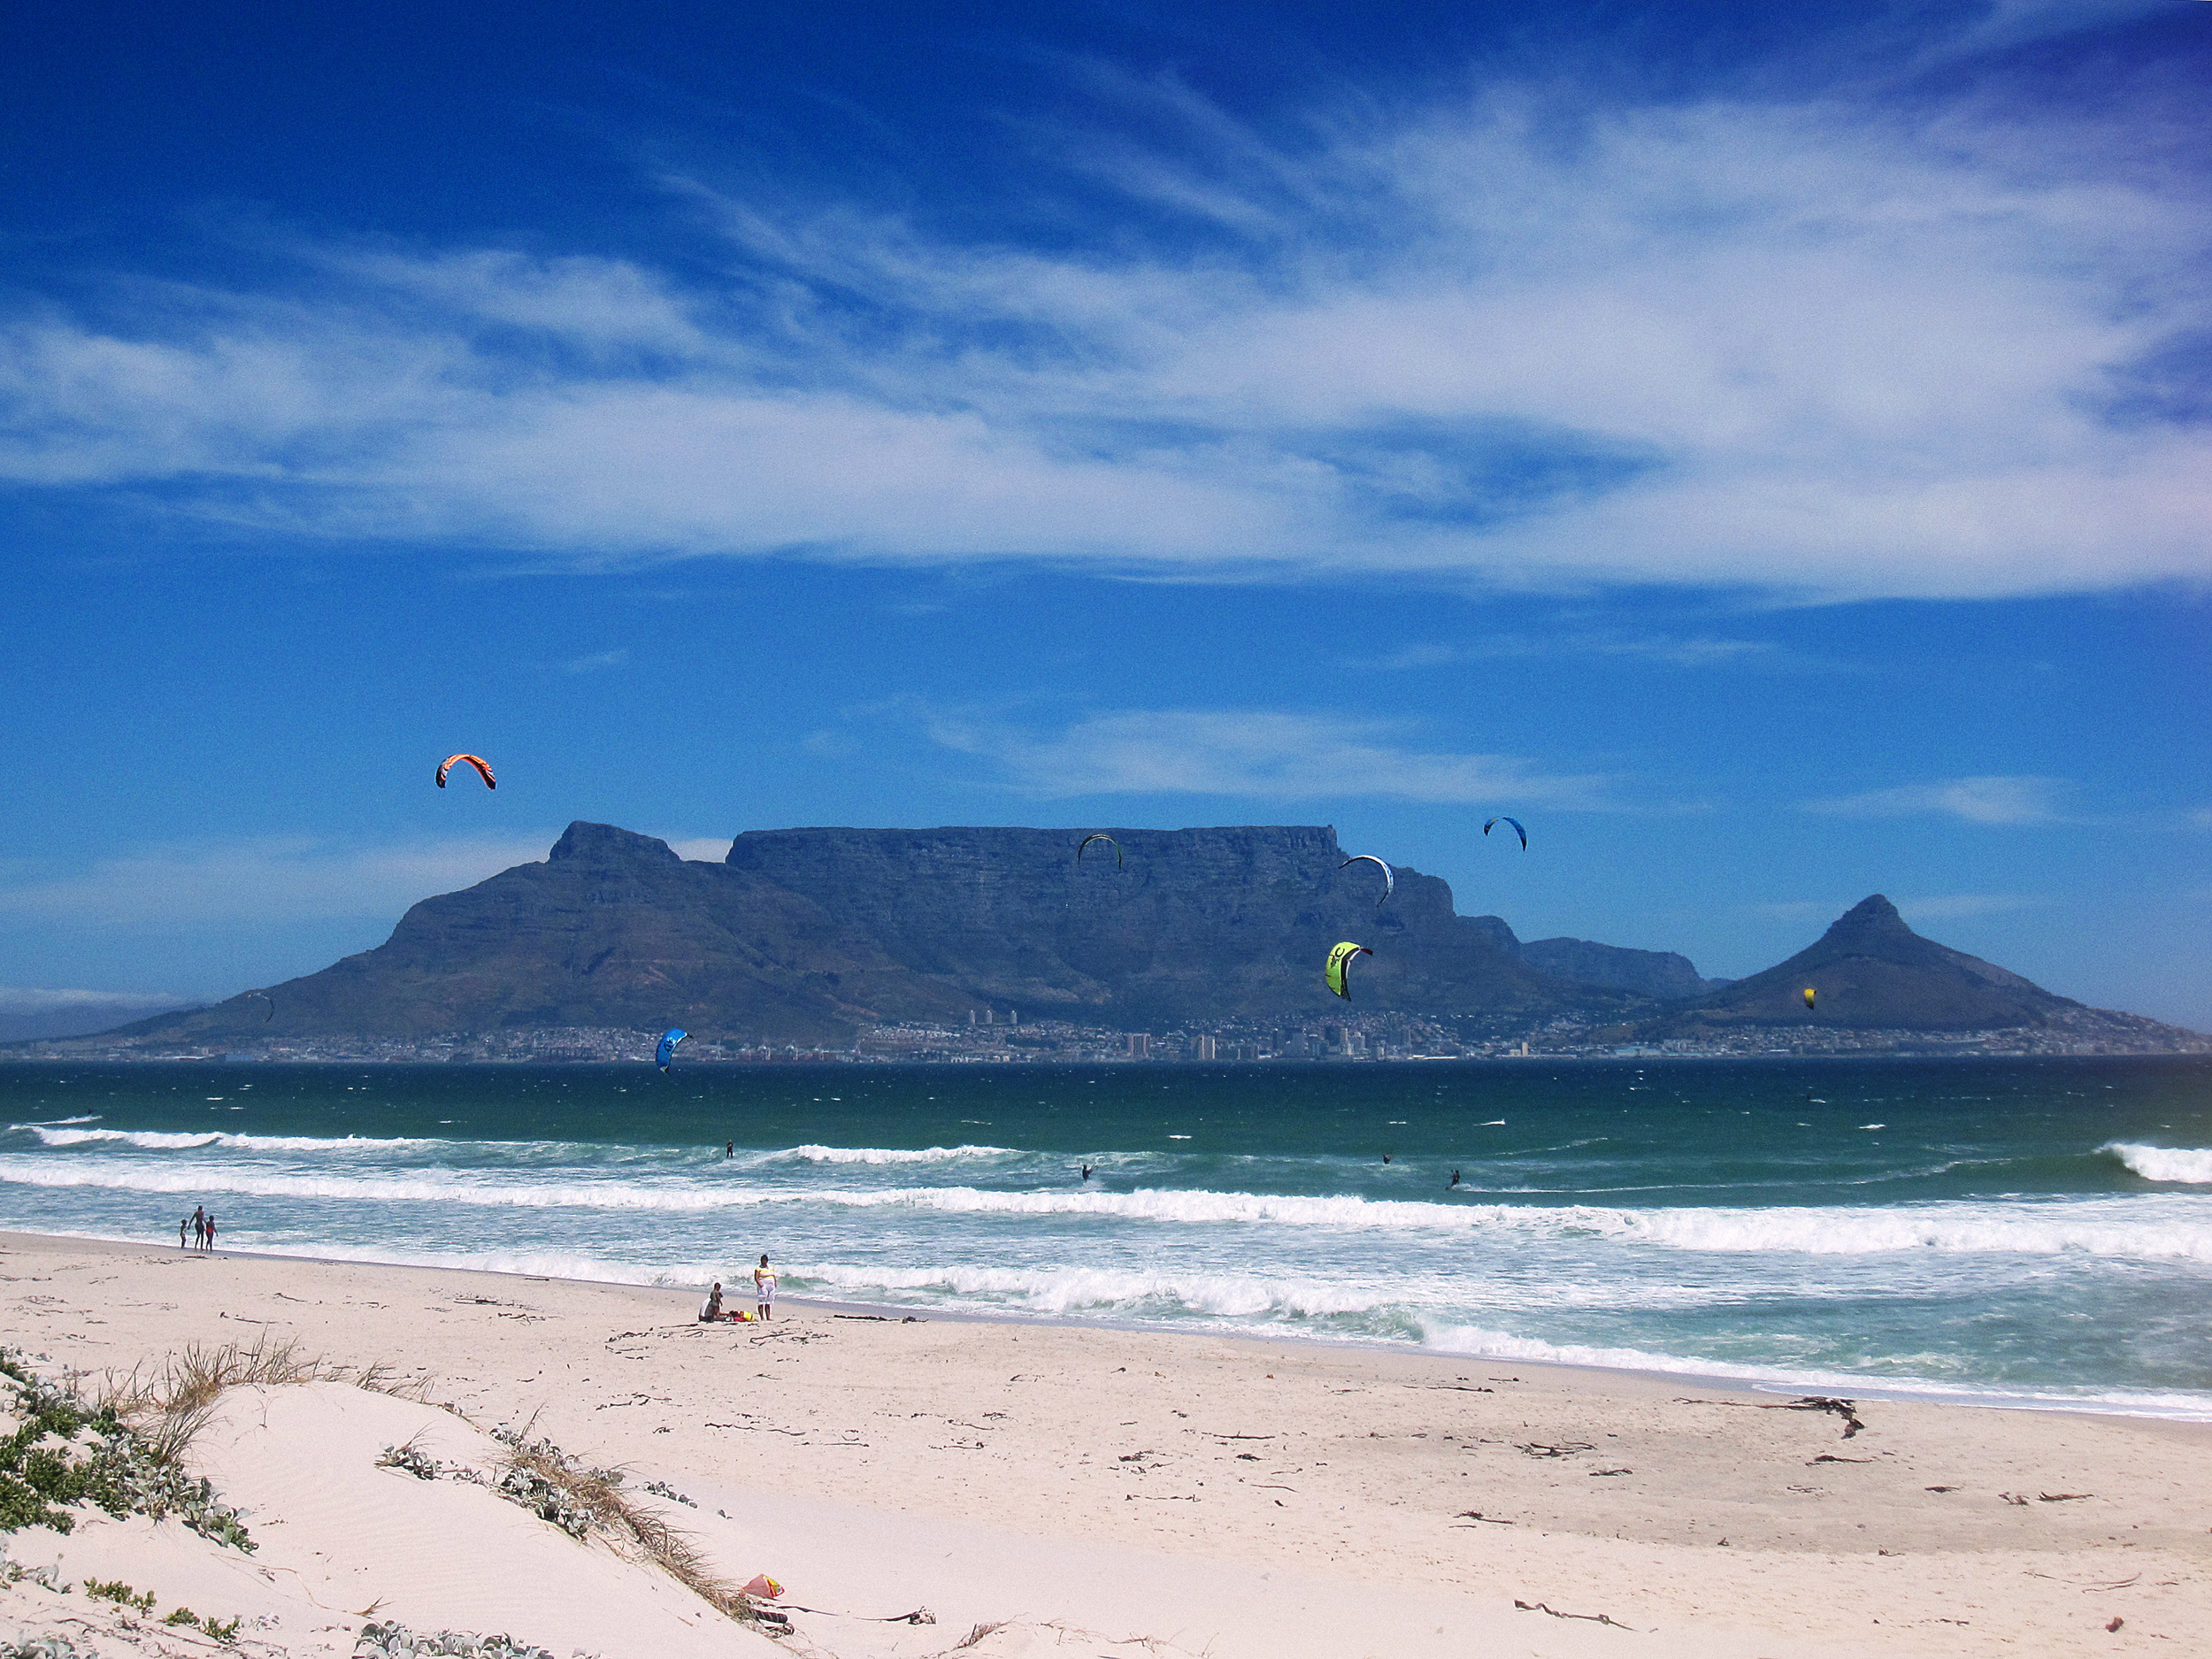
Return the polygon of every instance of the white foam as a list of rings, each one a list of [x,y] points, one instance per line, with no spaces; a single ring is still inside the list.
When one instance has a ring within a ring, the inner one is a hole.
[[[808,1144],[766,1154],[757,1162],[794,1161],[831,1164],[885,1165],[949,1162],[1020,1156],[1014,1148],[965,1144],[950,1148],[937,1146],[923,1148],[841,1148]]]
[[[1458,1204],[1179,1189],[1000,1191],[962,1186],[847,1189],[753,1186],[675,1173],[656,1179],[619,1179],[589,1171],[534,1171],[526,1179],[498,1171],[428,1169],[392,1175],[283,1171],[210,1160],[176,1166],[93,1157],[60,1162],[24,1156],[0,1156],[0,1181],[46,1187],[331,1199],[368,1202],[695,1213],[774,1205],[906,1210],[952,1215],[1076,1217],[1204,1226],[1266,1225],[1466,1235],[1511,1232],[1556,1240],[1594,1234],[1660,1248],[1706,1253],[1793,1254],[1851,1256],[1900,1252],[2053,1255],[2074,1251],[2101,1256],[2212,1261],[2212,1209],[2193,1199],[2109,1198],[2047,1202],[1976,1201],[1892,1208],[1860,1207],[1611,1209],[1594,1206]]]
[[[2118,1157],[2128,1169],[2146,1179],[2162,1182],[2195,1184],[2212,1183],[2212,1149],[2165,1148],[2133,1143],[2109,1142],[2100,1150]]]
[[[258,1151],[319,1151],[334,1150],[372,1152],[448,1144],[435,1140],[406,1138],[281,1136],[212,1132],[166,1132],[105,1129],[91,1130],[59,1128],[35,1124],[10,1125],[11,1129],[29,1129],[45,1146],[59,1148],[88,1144],[115,1143],[154,1150],[198,1149],[211,1147]]]
[[[1429,1330],[1422,1345],[1436,1351],[1492,1359],[1726,1379],[1863,1399],[1870,1394],[1927,1398],[1998,1408],[2068,1410],[2190,1420],[2212,1420],[2212,1394],[2183,1390],[2094,1391],[2008,1390],[1940,1382],[1910,1376],[1893,1378],[1728,1363],[1630,1348],[1552,1343],[1480,1327],[1448,1326]]]
[[[1098,1268],[1011,1269],[956,1267],[913,1270],[833,1263],[810,1265],[803,1279],[809,1293],[824,1285],[849,1293],[936,1293],[968,1301],[1056,1314],[1081,1310],[1118,1312],[1137,1317],[1183,1313],[1244,1319],[1363,1313],[1385,1304],[1382,1292],[1352,1285],[1326,1285],[1306,1278],[1283,1279],[1241,1275],[1156,1273]]]
[[[1633,1240],[1695,1251],[1856,1256],[1927,1250],[1947,1253],[2054,1255],[2076,1251],[2100,1256],[2176,1258],[2212,1262],[2212,1210],[2145,1208],[2147,1201],[2124,1198],[2040,1202],[1974,1201],[1895,1208],[1678,1209],[1591,1214],[1598,1228]]]

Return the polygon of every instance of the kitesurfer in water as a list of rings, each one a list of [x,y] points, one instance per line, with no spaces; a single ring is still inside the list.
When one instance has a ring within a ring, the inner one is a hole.
[[[1094,1167],[1084,1164],[1081,1167],[1081,1179],[1087,1182],[1091,1178]]]
[[[733,1157],[733,1141],[726,1142],[724,1156],[727,1159]]]
[[[1452,1172],[1448,1187],[1448,1190],[1457,1187],[1461,1183],[1461,1171],[1455,1168]]]

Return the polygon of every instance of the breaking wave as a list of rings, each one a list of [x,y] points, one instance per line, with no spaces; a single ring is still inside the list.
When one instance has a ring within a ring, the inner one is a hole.
[[[2109,1142],[2100,1150],[2118,1158],[2130,1171],[2146,1179],[2161,1182],[2195,1184],[2212,1183],[2212,1149],[2165,1148],[2135,1143]]]
[[[37,1124],[9,1125],[10,1131],[29,1130],[44,1145],[54,1148],[109,1143],[156,1150],[198,1149],[213,1146],[242,1150],[294,1152],[334,1150],[371,1152],[447,1144],[431,1139],[408,1138],[284,1136],[213,1132],[170,1132],[51,1127]]]
[[[799,1283],[810,1296],[827,1288],[844,1293],[904,1294],[936,1293],[980,1305],[1048,1314],[1105,1310],[1138,1317],[1192,1314],[1244,1319],[1367,1313],[1386,1304],[1381,1293],[1350,1285],[1249,1275],[1153,1273],[1099,1268],[1017,1269],[959,1267],[911,1270],[831,1263],[810,1265]]]
[[[586,1169],[509,1173],[434,1168],[382,1174],[288,1171],[215,1161],[175,1165],[93,1158],[62,1162],[0,1155],[0,1180],[30,1187],[320,1199],[373,1203],[684,1213],[807,1206],[1005,1217],[1067,1217],[1175,1225],[1293,1227],[1466,1237],[1505,1233],[1556,1239],[1598,1237],[1670,1251],[1851,1257],[1903,1252],[2087,1256],[2212,1261],[2212,1217],[2190,1199],[2096,1198],[2041,1202],[1952,1202],[1910,1207],[1653,1208],[1464,1204],[1181,1189],[1001,1191],[966,1186],[845,1188],[758,1185],[672,1172],[658,1179],[625,1179]]]
[[[755,1160],[759,1163],[787,1161],[831,1164],[880,1165],[951,1162],[1020,1156],[1017,1149],[989,1146],[968,1145],[922,1148],[841,1148],[810,1143],[769,1153]]]

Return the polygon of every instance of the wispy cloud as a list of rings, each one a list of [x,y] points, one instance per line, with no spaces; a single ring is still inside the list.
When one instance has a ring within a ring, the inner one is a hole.
[[[1464,662],[1569,657],[1600,657],[1685,668],[1730,666],[1804,666],[1807,659],[1772,641],[1699,635],[1686,636],[1563,632],[1497,635],[1460,643],[1416,642],[1377,657],[1346,658],[1348,667],[1386,671],[1428,668]]]
[[[2000,826],[2050,824],[2063,821],[2059,799],[2072,786],[2067,779],[2031,775],[1973,776],[1875,790],[1850,795],[1804,803],[1800,809],[1809,812],[1866,818],[1946,815],[1975,824]]]
[[[1909,924],[2004,913],[2046,906],[2053,901],[2040,896],[2014,894],[1953,894],[1913,897],[1899,897],[1892,900]],[[1856,899],[1832,899],[1764,902],[1752,907],[1758,913],[1788,920],[1832,921],[1851,908]]]
[[[184,1005],[189,999],[165,992],[124,992],[83,989],[0,986],[0,1014],[33,1014],[81,1010],[94,1012],[110,1010],[154,1010]]]
[[[488,837],[363,847],[295,837],[151,848],[94,862],[76,870],[28,872],[18,867],[0,890],[0,916],[104,929],[153,930],[213,922],[288,924],[329,918],[396,917],[421,898],[472,884],[511,865],[542,859],[554,836],[537,838]]]
[[[928,733],[943,747],[991,761],[1015,787],[1047,797],[1124,794],[1192,794],[1273,800],[1372,797],[1435,803],[1490,803],[1508,801],[1586,810],[1601,805],[1606,779],[1551,773],[1530,760],[1508,756],[1442,752],[1412,747],[1403,724],[1286,712],[1169,710],[1101,713],[1045,734],[993,721],[936,715],[927,718]]]
[[[721,286],[627,261],[467,248],[395,252],[300,247],[290,293],[118,288],[99,311],[19,306],[0,333],[0,477],[57,488],[159,488],[164,502],[292,534],[442,539],[591,565],[674,557],[789,555],[911,564],[1010,559],[1194,575],[1390,572],[1464,583],[1561,590],[1610,582],[1736,588],[1824,598],[2069,592],[2212,574],[2212,424],[2133,390],[2212,323],[2203,183],[2124,132],[2045,108],[2037,129],[2006,122],[1986,85],[1950,108],[1853,88],[1792,103],[1724,98],[1663,107],[1496,85],[1420,110],[1376,104],[1313,111],[1292,142],[1245,127],[1171,81],[1116,82],[1125,130],[1067,142],[1068,160],[1132,207],[1088,247],[965,242],[856,204],[787,211],[671,180],[725,237],[734,274]],[[2135,7],[2081,4],[1995,5],[1975,50],[2109,19]]]
[[[688,861],[716,863],[723,863],[730,850],[733,837],[726,836],[667,839],[667,843],[681,857]]]
[[[628,661],[630,654],[626,648],[580,656],[563,661],[559,665],[563,672],[572,675],[585,674],[620,666]]]
[[[1909,923],[1919,919],[1937,920],[2000,914],[2044,907],[2053,902],[2041,896],[2016,894],[1976,894],[1970,893],[1904,898],[1894,901]]]

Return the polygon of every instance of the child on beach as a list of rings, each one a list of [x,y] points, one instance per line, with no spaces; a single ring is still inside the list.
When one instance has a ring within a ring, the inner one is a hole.
[[[192,1225],[192,1217],[180,1217],[179,1232],[180,1249],[188,1248],[188,1239]]]
[[[722,1306],[723,1294],[721,1282],[715,1281],[697,1317],[701,1322],[713,1322],[723,1318]]]
[[[754,1274],[757,1292],[757,1317],[764,1321],[771,1319],[777,1283],[776,1274],[770,1266],[768,1255],[763,1253]]]
[[[204,1248],[211,1252],[215,1248],[216,1222],[213,1212],[210,1211],[205,1214],[204,1224]]]

